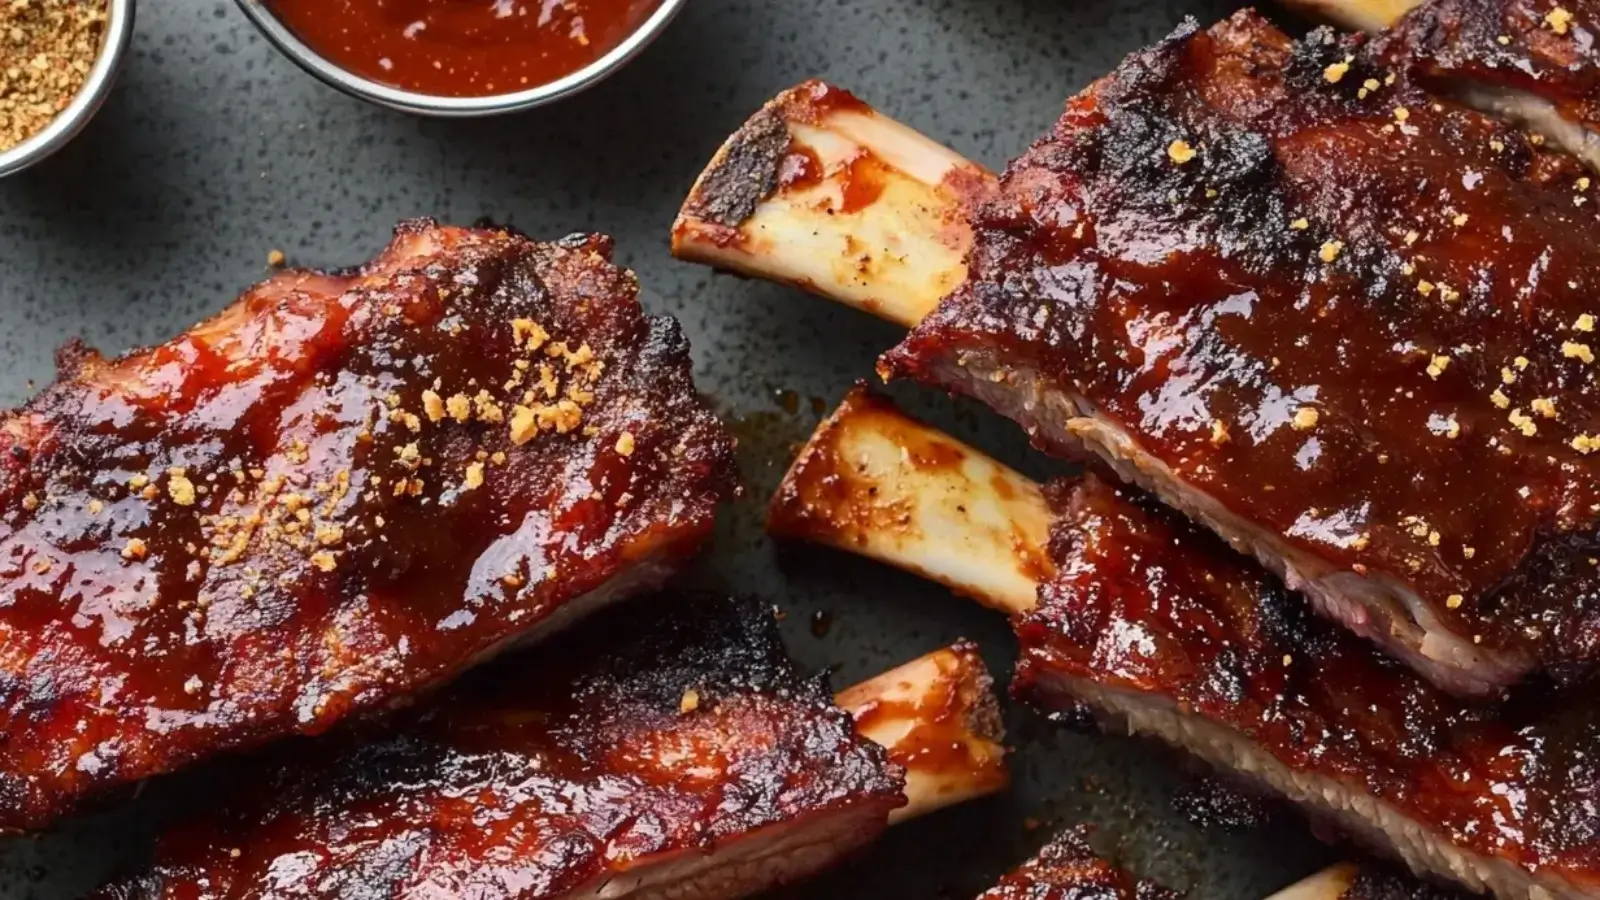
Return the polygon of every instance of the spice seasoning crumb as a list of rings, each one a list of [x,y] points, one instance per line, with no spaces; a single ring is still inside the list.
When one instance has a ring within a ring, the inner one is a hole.
[[[4,32],[0,34],[0,58],[9,61],[0,68],[0,151],[12,149],[47,127],[78,95],[100,51],[108,17],[107,0],[14,0],[5,4]]]
[[[181,506],[193,505],[196,496],[195,485],[183,474],[174,472],[169,476],[168,493],[173,502]]]
[[[424,390],[422,396],[424,411],[430,422],[440,422],[446,414],[445,402],[435,390]]]
[[[1194,159],[1196,152],[1190,144],[1181,139],[1173,141],[1169,146],[1168,155],[1173,161],[1181,165]]]
[[[516,405],[513,409],[513,413],[510,425],[510,437],[513,443],[518,446],[525,444],[538,433],[534,411],[530,408],[522,405]]]
[[[1211,443],[1215,446],[1221,446],[1226,443],[1231,439],[1227,425],[1223,422],[1219,420],[1214,420],[1211,424]]]

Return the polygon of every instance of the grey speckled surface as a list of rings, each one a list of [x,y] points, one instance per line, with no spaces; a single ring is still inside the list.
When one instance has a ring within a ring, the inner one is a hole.
[[[268,249],[281,247],[297,265],[342,265],[367,259],[398,219],[422,214],[462,223],[489,216],[543,237],[599,229],[617,236],[620,261],[638,270],[650,309],[679,316],[693,340],[698,378],[739,431],[750,495],[725,521],[718,549],[696,576],[700,582],[763,595],[786,610],[791,647],[806,664],[839,666],[842,685],[964,634],[981,641],[997,672],[1008,671],[1012,644],[1002,622],[933,587],[836,554],[774,549],[759,534],[760,509],[793,449],[816,421],[810,398],[831,404],[895,337],[890,327],[781,288],[723,277],[669,259],[664,236],[680,197],[721,139],[768,96],[805,76],[823,75],[980,161],[999,166],[1052,121],[1065,97],[1190,13],[1210,22],[1228,11],[1226,2],[1180,0],[1130,4],[1076,0],[696,0],[663,38],[621,75],[580,99],[506,120],[428,122],[370,108],[317,84],[275,53],[225,0],[144,0],[134,54],[110,104],[82,138],[46,166],[0,184],[0,401],[12,405],[51,375],[53,347],[76,335],[109,352],[163,339],[222,306],[263,274]],[[1023,823],[1096,823],[1099,847],[1201,900],[1249,900],[1314,868],[1328,856],[1292,816],[1264,829],[1236,834],[1197,829],[1172,810],[1171,794],[1187,780],[1174,756],[1142,743],[1055,729],[1013,708],[1016,786],[1012,794],[900,828],[861,860],[791,897],[968,897],[1044,838]],[[114,866],[139,858],[160,822],[206,800],[215,771],[164,779],[130,801],[43,837],[0,841],[0,897],[77,897]],[[974,407],[901,390],[909,406],[1030,471],[1043,471],[1009,425]],[[806,625],[816,609],[832,613],[833,628],[820,639]],[[800,411],[787,413],[776,392],[794,391]]]

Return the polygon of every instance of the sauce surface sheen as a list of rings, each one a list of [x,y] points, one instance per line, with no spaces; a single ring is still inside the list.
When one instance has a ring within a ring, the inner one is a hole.
[[[337,66],[370,80],[417,93],[451,97],[480,97],[517,92],[548,84],[589,65],[620,44],[660,5],[660,0],[333,0],[268,0],[272,13],[302,40]]]

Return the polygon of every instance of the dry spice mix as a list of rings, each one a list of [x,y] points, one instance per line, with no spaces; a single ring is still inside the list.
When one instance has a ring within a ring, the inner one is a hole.
[[[0,0],[0,152],[14,147],[45,128],[70,104],[84,83],[100,51],[108,17],[107,0]]]

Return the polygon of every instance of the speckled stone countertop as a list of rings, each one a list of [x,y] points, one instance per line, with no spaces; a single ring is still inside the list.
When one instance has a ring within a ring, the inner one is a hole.
[[[81,138],[46,165],[0,184],[0,400],[13,405],[51,377],[53,349],[74,336],[108,352],[159,341],[219,309],[266,272],[268,251],[279,248],[294,265],[335,266],[363,261],[380,248],[397,220],[422,214],[461,224],[488,217],[545,238],[591,229],[616,236],[619,262],[637,269],[648,308],[681,318],[692,340],[699,383],[738,431],[749,496],[725,517],[717,550],[694,576],[703,585],[759,595],[784,608],[790,647],[809,666],[837,666],[842,685],[962,635],[980,640],[996,672],[1009,671],[1013,643],[1004,622],[939,589],[838,554],[772,547],[759,530],[762,507],[795,446],[895,336],[892,327],[780,287],[715,275],[669,258],[665,235],[681,197],[720,141],[769,95],[807,76],[826,77],[973,158],[998,167],[1052,122],[1067,96],[1190,14],[1208,23],[1231,11],[1232,4],[1189,0],[1126,4],[1103,0],[812,0],[695,0],[662,38],[623,72],[587,95],[515,117],[472,121],[428,121],[372,108],[320,85],[281,58],[225,0],[145,0],[129,65],[105,110]],[[1008,711],[1017,784],[1012,793],[900,827],[861,859],[787,895],[798,898],[970,897],[1063,824],[1094,823],[1098,847],[1200,900],[1241,900],[1265,895],[1330,858],[1293,814],[1279,813],[1270,827],[1231,831],[1193,826],[1172,803],[1193,779],[1182,759],[1149,744],[1051,727],[1019,708]],[[145,851],[160,823],[206,801],[215,770],[162,779],[130,799],[44,836],[0,841],[0,898],[72,898]],[[908,407],[1037,475],[1049,470],[1009,425],[983,410],[902,388]],[[819,610],[832,626],[812,629]]]

